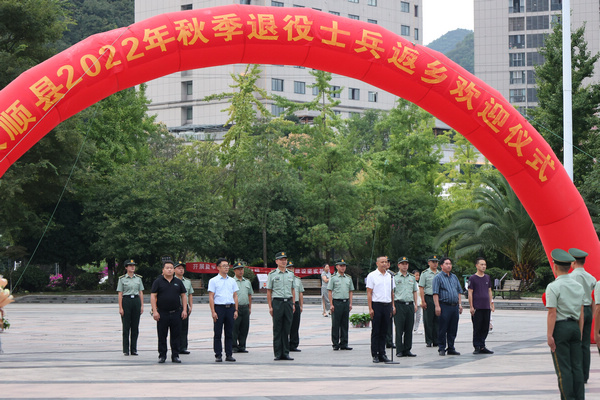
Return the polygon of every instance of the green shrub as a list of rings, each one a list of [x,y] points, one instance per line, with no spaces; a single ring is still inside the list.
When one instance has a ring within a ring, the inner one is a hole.
[[[92,272],[85,272],[76,277],[75,286],[74,288],[77,290],[95,290],[98,288],[99,278],[99,274]]]
[[[49,280],[49,274],[40,269],[38,266],[33,265],[29,265],[25,271],[19,284],[15,291],[19,291],[40,292],[45,290]],[[16,271],[15,275],[18,276],[24,272],[20,269]]]

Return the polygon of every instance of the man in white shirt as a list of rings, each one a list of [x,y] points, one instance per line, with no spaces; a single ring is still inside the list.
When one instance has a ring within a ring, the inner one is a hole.
[[[392,275],[387,273],[390,266],[389,260],[387,256],[379,256],[376,261],[377,269],[368,274],[366,282],[368,306],[372,321],[371,344],[371,351],[374,363],[385,362],[391,362],[386,355],[386,336],[391,318],[394,311],[393,296],[393,291],[395,286]]]

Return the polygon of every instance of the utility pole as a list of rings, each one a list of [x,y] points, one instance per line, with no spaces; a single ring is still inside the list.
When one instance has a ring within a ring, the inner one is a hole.
[[[572,88],[571,43],[570,3],[570,0],[562,0],[562,37],[563,59],[563,159],[563,164],[572,182],[573,180],[573,143],[572,120]]]

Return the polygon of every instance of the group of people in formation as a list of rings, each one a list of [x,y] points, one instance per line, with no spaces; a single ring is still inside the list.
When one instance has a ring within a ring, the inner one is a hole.
[[[395,349],[397,357],[415,357],[412,348],[415,319],[419,314],[419,306],[423,311],[424,338],[427,347],[437,348],[439,356],[460,356],[455,347],[459,317],[463,313],[462,294],[467,295],[473,328],[473,354],[494,354],[486,345],[494,305],[491,278],[486,273],[486,260],[478,257],[475,262],[476,272],[469,279],[466,294],[452,268],[451,259],[434,255],[428,259],[428,268],[422,272],[408,273],[409,261],[407,257],[398,258],[398,273],[390,272],[390,259],[386,256],[377,257],[375,270],[368,274],[366,281],[368,310],[372,320],[371,355],[374,363],[389,363],[385,349]],[[595,290],[595,304],[600,304],[600,283],[584,269],[587,252],[572,247],[567,251],[556,249],[551,252],[556,278],[546,289],[546,306],[548,310],[547,337],[559,383],[560,394],[565,398],[583,398],[590,368],[590,342],[593,317],[600,317],[600,307],[595,307],[591,296]],[[228,277],[230,263],[221,257],[217,262],[218,275],[210,279],[208,286],[210,310],[214,325],[213,347],[216,362],[228,361],[234,363],[233,353],[247,353],[246,344],[249,328],[253,291],[250,281],[243,277],[244,265],[240,263],[233,265],[235,277]],[[170,330],[171,362],[180,363],[179,354],[188,354],[188,318],[192,311],[194,291],[190,280],[184,277],[185,263],[165,260],[162,273],[153,283],[151,291],[151,313],[157,324],[159,363],[164,363],[167,357],[167,337]],[[274,360],[293,360],[289,352],[299,352],[299,330],[304,288],[301,279],[294,274],[294,266],[285,251],[275,254],[276,268],[267,275],[267,302],[273,325],[273,342]],[[349,314],[352,309],[354,286],[352,278],[346,272],[347,263],[342,259],[335,263],[336,271],[332,276],[327,265],[322,270],[323,315],[332,317],[331,341],[333,350],[350,351],[348,338]],[[123,325],[123,354],[136,356],[139,320],[143,310],[143,285],[141,277],[135,274],[136,262],[130,260],[125,263],[126,272],[118,281],[118,303]],[[594,333],[596,342],[600,342],[600,327]],[[224,351],[222,337],[224,332]]]

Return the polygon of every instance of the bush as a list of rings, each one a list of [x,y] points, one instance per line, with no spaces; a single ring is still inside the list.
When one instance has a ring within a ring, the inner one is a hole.
[[[74,288],[77,290],[95,290],[98,288],[99,278],[99,274],[92,272],[85,272],[76,277],[76,282]]]
[[[544,266],[540,267],[535,270],[535,274],[536,276],[529,290],[534,291],[547,288],[545,287],[554,280],[554,275],[552,270],[548,264]]]
[[[22,272],[23,275],[18,287],[17,287],[15,291],[20,291],[39,292],[44,291],[48,283],[49,278],[49,274],[40,269],[38,266],[33,265],[29,265],[24,273],[20,268],[15,275],[19,277]]]

